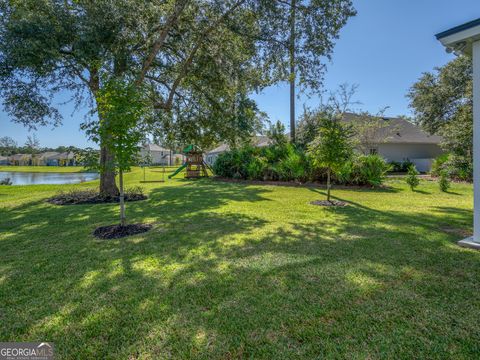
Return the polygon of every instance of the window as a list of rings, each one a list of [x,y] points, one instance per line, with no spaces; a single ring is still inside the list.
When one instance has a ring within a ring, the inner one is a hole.
[[[377,155],[378,153],[378,149],[376,148],[370,148],[369,150],[369,154],[372,155]]]

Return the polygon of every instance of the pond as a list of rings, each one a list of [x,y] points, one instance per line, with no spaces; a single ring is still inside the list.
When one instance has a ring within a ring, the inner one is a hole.
[[[22,185],[45,184],[72,184],[95,180],[99,178],[99,173],[65,173],[43,172],[22,172],[0,171],[0,181],[8,177],[12,181],[13,185]]]

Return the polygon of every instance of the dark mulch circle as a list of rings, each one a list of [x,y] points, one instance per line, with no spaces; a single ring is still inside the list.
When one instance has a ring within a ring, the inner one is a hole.
[[[332,206],[343,207],[348,205],[348,203],[343,201],[333,200],[327,201],[329,200],[315,200],[317,201],[313,201],[309,204],[320,206]]]
[[[124,226],[118,225],[120,224],[98,227],[93,233],[94,236],[101,239],[116,239],[138,234],[143,233],[148,231],[152,228],[152,224],[146,224],[139,223],[135,224],[129,224]]]
[[[46,200],[49,203],[56,205],[74,205],[91,204],[114,203],[119,203],[119,196],[102,196],[97,192],[93,190],[84,190],[80,191],[63,192],[58,194]],[[125,202],[131,202],[145,200],[147,199],[147,196],[142,193],[129,193],[125,195]]]

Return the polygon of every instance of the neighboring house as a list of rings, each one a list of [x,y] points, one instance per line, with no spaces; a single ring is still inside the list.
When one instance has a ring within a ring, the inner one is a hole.
[[[58,164],[58,160],[51,159],[55,157],[60,154],[57,152],[45,152],[43,153],[37,154],[34,159],[34,161],[35,165],[46,166],[53,166]]]
[[[45,158],[45,165],[50,166],[75,166],[76,162],[75,161],[75,154],[72,152],[64,152],[62,153],[57,153],[49,156]]]
[[[11,156],[10,155],[9,160],[11,165],[23,166],[27,166],[32,164],[32,155],[30,154],[16,154]]]
[[[230,150],[230,146],[226,144],[222,144],[217,147],[207,152],[205,156],[205,162],[211,166],[213,166],[213,165],[220,154]],[[263,136],[255,136],[255,137],[252,142],[252,145],[256,147],[263,147],[267,146],[271,144],[271,140],[267,138],[269,137]]]
[[[367,152],[371,154],[378,154],[385,158],[388,162],[403,162],[408,160],[414,163],[417,168],[420,172],[429,172],[433,159],[444,153],[439,145],[442,140],[441,136],[430,135],[414,124],[402,118],[396,118],[382,117],[381,121],[385,121],[385,125],[378,134],[378,142],[373,141]],[[207,153],[205,157],[205,162],[212,166],[220,154],[229,150],[229,145],[222,144]],[[267,146],[271,143],[268,138],[264,136],[257,136],[254,141],[254,146],[260,147]],[[346,113],[343,120],[347,122],[361,121],[361,116],[351,113]]]
[[[175,165],[175,161],[180,157],[183,163],[183,156],[180,154],[176,154],[172,151],[170,149],[164,148],[156,144],[146,144],[142,146],[140,151],[140,155],[143,159],[147,154],[150,154],[151,160],[151,165],[162,165],[166,166],[171,165]]]
[[[444,153],[439,145],[442,140],[441,136],[430,135],[414,124],[403,118],[396,118],[382,117],[381,121],[385,121],[386,125],[378,135],[378,143],[373,142],[368,152],[372,154],[379,154],[388,161],[402,162],[408,160],[414,163],[417,168],[420,172],[427,172],[431,169],[432,160]],[[347,113],[343,119],[347,122],[361,121],[359,115]]]
[[[1,156],[0,154],[0,165],[9,165],[10,163],[9,158],[4,156]]]

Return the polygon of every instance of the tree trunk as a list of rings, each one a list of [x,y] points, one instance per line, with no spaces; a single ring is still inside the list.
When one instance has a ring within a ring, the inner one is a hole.
[[[119,173],[120,197],[119,195],[120,205],[120,225],[125,227],[126,223],[125,204],[124,198],[124,194],[123,175],[123,170],[120,170]]]
[[[108,149],[106,146],[101,146],[100,163],[100,194],[107,197],[113,197],[118,196],[119,190],[115,182],[114,156]]]
[[[295,28],[296,4],[296,0],[291,0],[290,25],[290,42],[289,46],[290,68],[289,80],[290,84],[290,139],[293,144],[296,136],[295,131],[296,124],[295,123],[295,84],[296,80],[295,67]]]
[[[329,167],[327,170],[327,201],[330,202],[331,200],[331,170]]]
[[[100,184],[99,191],[102,196],[113,197],[118,196],[119,192],[117,185],[116,187],[115,178],[114,154],[110,152],[106,145],[101,140],[100,147],[100,159],[99,163],[100,171]],[[90,69],[91,77],[89,82],[90,89],[95,99],[100,86],[99,78],[97,69],[94,68]],[[100,113],[98,113],[100,119]],[[97,104],[98,107],[98,101]]]

